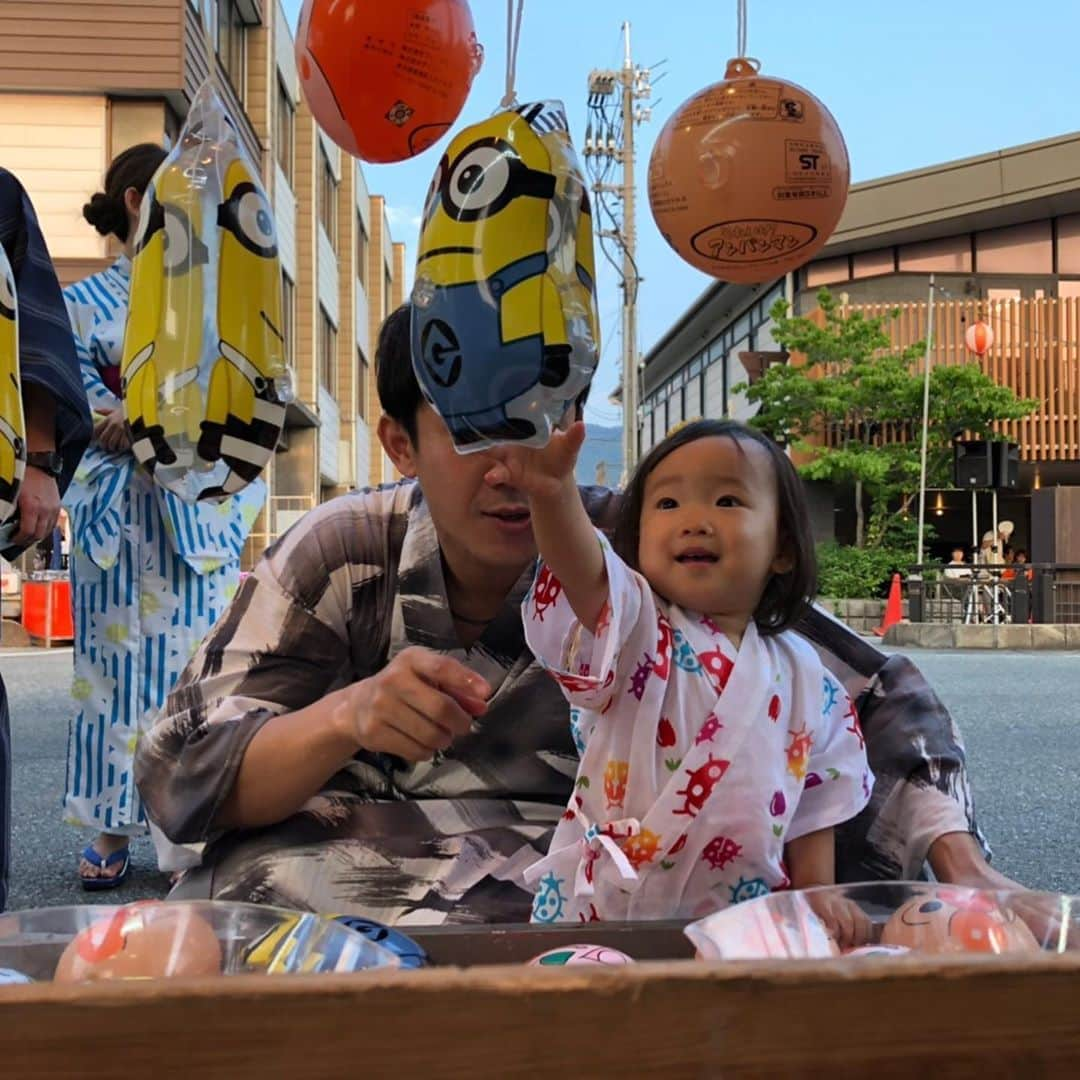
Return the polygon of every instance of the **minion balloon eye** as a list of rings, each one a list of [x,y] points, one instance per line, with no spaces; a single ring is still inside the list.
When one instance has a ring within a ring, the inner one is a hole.
[[[512,145],[500,139],[492,138],[478,141],[459,154],[450,167],[441,187],[443,207],[448,215],[458,221],[475,221],[497,214],[514,198],[529,197],[551,200],[555,193],[555,179],[553,175],[532,169],[524,164]]]
[[[229,231],[244,248],[256,255],[265,258],[275,258],[278,253],[273,215],[267,200],[252,183],[239,183],[226,202],[219,207],[218,222],[220,227]]]
[[[439,164],[429,192],[418,252],[411,325],[413,364],[422,393],[444,419],[459,452],[477,451],[502,441],[541,446],[591,380],[599,350],[591,219],[584,180],[574,152],[562,103],[546,102],[520,106],[460,132]]]

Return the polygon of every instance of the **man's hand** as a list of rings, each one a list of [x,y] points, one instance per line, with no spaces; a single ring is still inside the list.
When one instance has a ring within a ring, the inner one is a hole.
[[[531,498],[554,498],[563,494],[568,483],[572,483],[578,455],[586,434],[584,422],[576,421],[566,431],[554,430],[546,447],[539,449],[511,446],[497,446],[488,453],[497,460],[484,478],[490,485],[503,485],[515,488]]]
[[[429,760],[436,752],[447,749],[455,739],[470,732],[474,718],[485,713],[491,689],[484,680],[454,659],[417,646],[402,650],[380,673],[340,690],[341,699],[334,711],[338,723],[352,734],[361,749],[395,755],[411,762]]]
[[[60,498],[56,480],[43,470],[27,465],[17,498],[19,529],[12,541],[15,545],[21,546],[42,540],[51,534],[56,524],[60,508]]]
[[[114,453],[126,451],[131,448],[131,441],[125,424],[122,406],[118,406],[112,409],[95,412],[94,438],[103,449]]]

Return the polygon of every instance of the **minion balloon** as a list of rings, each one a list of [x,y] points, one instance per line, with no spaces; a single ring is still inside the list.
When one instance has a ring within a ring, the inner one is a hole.
[[[135,243],[130,303],[121,366],[124,406],[135,456],[161,485],[189,501],[221,499],[236,493],[258,476],[275,450],[291,392],[282,327],[281,271],[272,210],[212,84],[205,84],[197,96],[176,147],[159,169],[144,195]]]
[[[17,297],[13,273],[4,250],[0,245],[0,522],[6,521],[15,510],[17,495],[25,470],[25,436],[20,379]]]
[[[599,358],[599,339],[590,206],[585,182],[574,152],[562,103],[546,102],[521,105],[462,131],[454,138],[436,171],[425,206],[412,300],[411,332],[414,369],[425,397],[441,415],[459,452],[466,453],[506,441],[542,447],[571,404],[589,385]]]

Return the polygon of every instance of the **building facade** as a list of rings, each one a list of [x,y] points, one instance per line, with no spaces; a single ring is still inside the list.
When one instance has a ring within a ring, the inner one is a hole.
[[[836,231],[818,258],[784,278],[754,286],[717,282],[708,288],[648,353],[643,362],[639,432],[642,454],[678,422],[698,416],[748,418],[754,410],[733,388],[758,376],[762,353],[776,353],[768,311],[777,298],[785,297],[799,315],[813,313],[818,289],[826,286],[850,309],[881,316],[899,306],[901,316],[889,325],[894,344],[901,347],[926,338],[930,273],[935,274],[935,327],[931,351],[933,364],[978,362],[992,379],[1039,403],[1031,417],[1002,426],[1001,433],[1020,445],[1020,488],[1001,498],[997,513],[1018,525],[1013,544],[1030,548],[1031,495],[1049,485],[1080,485],[1080,137],[1079,133],[855,185]],[[973,521],[990,521],[990,494],[979,496],[973,515],[970,492],[946,490],[931,493],[932,520],[942,548],[955,541],[970,544]],[[850,492],[815,490],[815,526],[820,536],[846,537]],[[995,343],[982,359],[968,352],[963,341],[966,327],[980,319],[994,330]]]
[[[301,95],[290,27],[278,0],[208,0],[210,32],[226,101],[244,144],[258,166],[275,211],[282,267],[287,350],[296,378],[296,400],[289,406],[285,431],[267,475],[270,493],[264,513],[254,528],[245,559],[249,563],[302,513],[331,496],[390,478],[393,472],[375,436],[378,408],[373,369],[374,344],[383,317],[404,298],[405,246],[393,242],[383,197],[369,193],[360,164],[339,150],[316,124]],[[18,175],[32,196],[62,282],[69,283],[107,266],[115,252],[82,219],[81,206],[100,186],[110,158],[135,142],[175,140],[194,94],[209,71],[202,0],[142,0],[137,4],[96,0],[5,0],[0,5],[0,163]]]

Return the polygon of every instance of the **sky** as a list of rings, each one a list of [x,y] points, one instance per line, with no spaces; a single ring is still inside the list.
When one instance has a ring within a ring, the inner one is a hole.
[[[853,183],[1048,138],[1080,129],[1076,44],[1080,39],[1080,4],[1075,0],[1044,0],[1025,6],[1013,0],[832,0],[818,5],[802,0],[748,0],[748,54],[761,60],[763,74],[786,78],[814,93],[832,112],[847,140]],[[737,52],[737,0],[707,4],[692,0],[526,0],[516,81],[519,101],[559,98],[566,104],[572,135],[580,150],[585,130],[587,79],[591,69],[622,66],[622,22],[630,21],[633,60],[654,70],[653,118],[637,129],[638,262],[643,278],[639,293],[639,346],[643,355],[711,283],[710,278],[681,261],[660,236],[648,208],[645,179],[652,144],[669,116],[686,98],[723,77],[726,61]],[[370,191],[386,196],[394,239],[406,241],[411,265],[424,196],[448,137],[415,159],[388,166],[363,166]],[[505,81],[507,4],[500,0],[471,0],[472,13],[486,59],[453,131],[489,116],[497,108]],[[605,399],[619,379],[619,278],[597,254],[603,353],[587,418],[594,423],[619,424],[620,412]],[[294,30],[302,0],[282,0]]]

